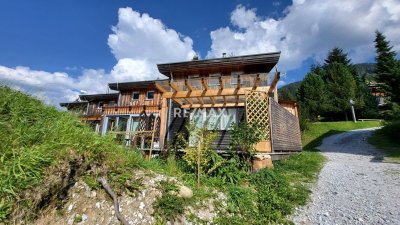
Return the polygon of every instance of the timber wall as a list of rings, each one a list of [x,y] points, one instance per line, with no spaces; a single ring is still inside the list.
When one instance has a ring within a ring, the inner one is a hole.
[[[272,99],[270,100],[271,108],[271,126],[272,144],[273,152],[283,152],[281,153],[297,152],[302,150],[301,140],[301,136],[298,118],[276,102]]]

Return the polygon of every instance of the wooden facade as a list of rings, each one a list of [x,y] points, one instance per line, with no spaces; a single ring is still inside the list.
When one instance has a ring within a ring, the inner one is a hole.
[[[279,59],[280,53],[273,53],[203,60],[198,60],[174,63],[158,64],[159,72],[167,76],[167,80],[142,81],[136,82],[110,83],[108,88],[119,93],[112,94],[118,97],[113,101],[99,100],[96,102],[87,100],[86,116],[92,115],[97,118],[101,118],[102,123],[101,134],[109,133],[131,145],[137,146],[138,138],[140,139],[140,149],[155,150],[163,149],[167,140],[173,143],[177,133],[185,131],[185,122],[197,118],[198,123],[213,121],[206,125],[209,129],[218,131],[219,135],[213,144],[217,151],[227,151],[230,139],[229,124],[244,121],[263,124],[267,138],[256,146],[257,151],[272,154],[276,151],[281,153],[286,152],[279,147],[283,136],[288,133],[290,137],[296,139],[294,144],[288,145],[290,152],[300,151],[298,132],[297,106],[293,103],[286,103],[278,104],[277,84],[280,77],[279,71],[272,71]],[[289,118],[296,135],[292,134],[288,129],[280,129],[281,125]],[[187,112],[188,116],[175,116],[176,112]],[[97,107],[100,101],[104,102],[100,111]],[[213,115],[214,110],[220,112],[217,116]],[[150,139],[150,144],[145,143]],[[280,123],[277,127],[275,123]]]

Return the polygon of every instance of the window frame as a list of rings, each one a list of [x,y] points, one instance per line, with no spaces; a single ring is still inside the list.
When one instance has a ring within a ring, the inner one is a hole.
[[[154,100],[155,95],[155,91],[147,91],[146,94],[146,100]],[[151,93],[153,93],[153,97],[151,98],[149,98],[149,93],[153,92]]]
[[[136,91],[135,91],[133,92],[132,92],[131,96],[131,100],[134,101],[139,101],[140,97],[140,92]],[[138,98],[136,100],[134,97],[135,94],[138,94]]]

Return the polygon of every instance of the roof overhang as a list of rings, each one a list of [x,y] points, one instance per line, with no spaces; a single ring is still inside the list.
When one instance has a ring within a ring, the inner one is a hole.
[[[280,52],[272,52],[274,53],[269,53],[249,55],[229,57],[209,59],[203,60],[197,60],[182,62],[169,63],[161,64],[157,64],[159,72],[166,76],[170,77],[171,74],[176,75],[205,74],[215,73],[217,72],[224,73],[228,73],[236,71],[242,71],[245,73],[269,73],[278,62],[280,57]]]
[[[101,94],[83,95],[79,95],[79,96],[81,100],[92,101],[110,101],[114,100],[117,101],[119,96],[119,93],[109,93],[105,94]]]
[[[110,83],[108,84],[110,89],[113,90],[120,91],[138,89],[154,89],[155,87],[154,85],[155,81],[164,81],[162,80],[152,80],[148,81],[140,81],[132,82],[114,83]]]

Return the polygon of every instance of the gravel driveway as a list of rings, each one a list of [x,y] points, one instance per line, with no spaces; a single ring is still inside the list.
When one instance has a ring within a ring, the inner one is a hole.
[[[312,193],[310,201],[307,206],[301,208],[296,211],[292,218],[295,224],[388,224],[400,224],[400,164],[382,163],[383,155],[372,146],[367,143],[366,139],[373,133],[373,129],[364,129],[362,130],[356,130],[332,136],[324,139],[323,143],[319,148],[328,160],[325,165],[320,174],[317,182],[312,189]]]

